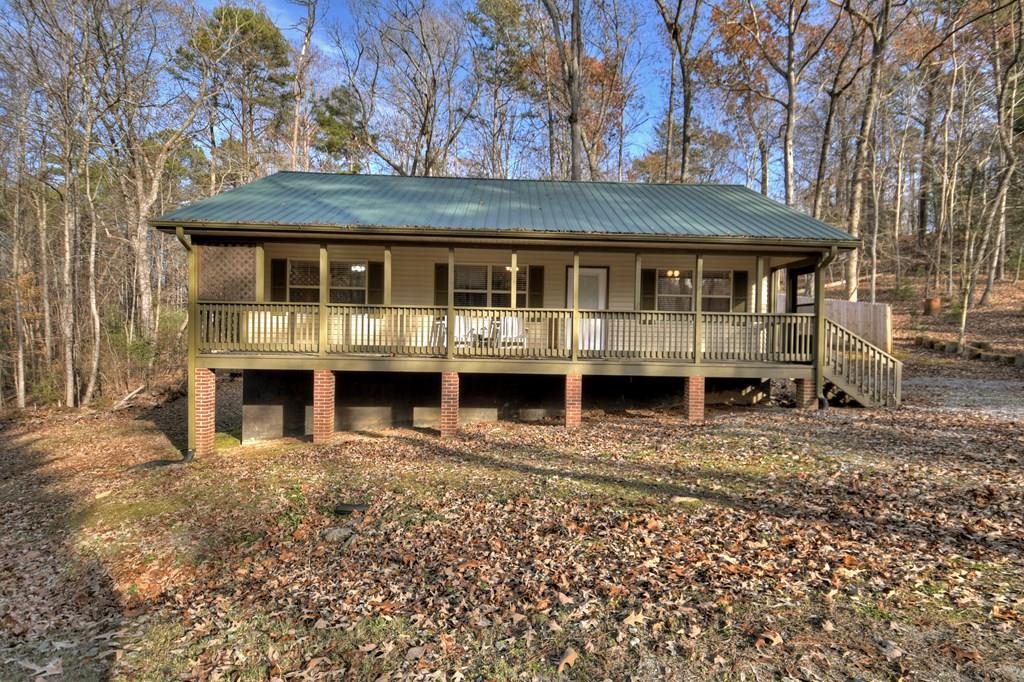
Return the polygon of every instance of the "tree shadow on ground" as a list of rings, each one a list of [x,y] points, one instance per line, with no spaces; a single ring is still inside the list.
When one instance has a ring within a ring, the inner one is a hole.
[[[721,506],[749,512],[764,513],[809,524],[827,523],[836,529],[899,538],[932,547],[978,557],[991,552],[1019,557],[1024,555],[1024,537],[1009,535],[992,536],[977,529],[994,513],[984,507],[972,508],[962,488],[938,481],[930,481],[927,488],[903,495],[900,480],[844,477],[821,480],[813,474],[802,476],[792,472],[768,476],[750,472],[701,466],[639,462],[607,464],[547,446],[525,445],[514,451],[488,447],[470,435],[461,443],[433,441],[407,436],[397,436],[442,461],[531,476],[554,477],[605,487],[611,486],[667,500],[674,496],[690,497]],[[700,481],[694,485],[676,482],[672,479]],[[621,440],[628,442],[628,426]]]
[[[139,413],[135,419],[150,423],[166,437],[173,447],[184,455],[188,444],[188,402],[182,385],[182,390],[161,402]],[[222,372],[217,374],[216,407],[216,432],[230,435],[240,441],[242,436],[242,412],[241,393],[242,379]],[[136,469],[145,469],[184,463],[182,459],[160,458],[136,465]]]
[[[0,451],[0,518],[4,519],[0,542],[0,679],[53,679],[45,673],[59,665],[65,673],[74,672],[75,678],[105,680],[111,677],[112,656],[98,655],[114,645],[111,638],[122,622],[121,605],[110,574],[97,558],[80,553],[74,546],[74,530],[78,517],[92,500],[78,499],[60,489],[74,474],[74,470],[61,466],[60,459],[42,449],[31,436],[0,431],[0,441],[7,443]]]

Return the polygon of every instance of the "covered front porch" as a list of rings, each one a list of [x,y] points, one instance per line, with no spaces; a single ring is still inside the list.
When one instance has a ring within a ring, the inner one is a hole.
[[[341,370],[359,362],[416,360],[415,369],[480,366],[480,371],[496,371],[495,361],[531,362],[531,372],[564,371],[564,363],[593,367],[595,373],[629,372],[635,364],[718,365],[716,374],[735,375],[728,367],[759,365],[809,365],[814,362],[815,317],[812,313],[774,312],[776,271],[788,268],[788,300],[795,300],[796,275],[813,267],[816,256],[807,254],[510,249],[280,242],[248,244],[195,244],[195,352],[207,366],[227,366],[229,356],[246,367],[276,367],[320,360],[317,364]],[[330,363],[331,359],[348,359],[349,364]]]

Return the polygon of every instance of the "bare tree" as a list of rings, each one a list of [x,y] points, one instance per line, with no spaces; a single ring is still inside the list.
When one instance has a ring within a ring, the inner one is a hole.
[[[352,9],[356,20],[350,33],[335,28],[331,35],[341,55],[344,83],[356,99],[359,116],[367,132],[363,141],[369,150],[395,172],[404,175],[434,175],[448,170],[459,138],[477,104],[480,91],[467,63],[468,49],[463,18],[440,9],[427,0],[387,0]]]
[[[564,36],[565,19],[563,10],[555,0],[541,0],[550,19],[553,38],[559,56],[564,83],[569,105],[568,119],[570,134],[570,180],[582,180],[582,156],[583,146],[581,117],[583,104],[582,99],[582,71],[583,45],[581,0],[571,0],[568,41]]]

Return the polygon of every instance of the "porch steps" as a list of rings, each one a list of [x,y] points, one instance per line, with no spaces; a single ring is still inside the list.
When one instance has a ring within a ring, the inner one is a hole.
[[[898,407],[901,401],[902,362],[834,321],[825,319],[825,382],[831,385],[833,396],[846,398],[866,407]],[[826,396],[831,392],[826,385]]]

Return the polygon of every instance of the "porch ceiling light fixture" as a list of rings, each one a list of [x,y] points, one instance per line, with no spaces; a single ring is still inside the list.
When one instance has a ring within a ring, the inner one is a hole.
[[[351,271],[356,272],[363,272],[366,270],[366,266],[362,264],[352,264],[350,267]]]

